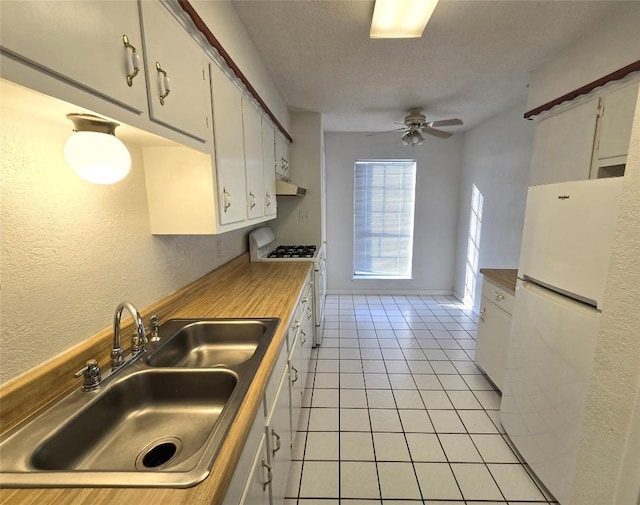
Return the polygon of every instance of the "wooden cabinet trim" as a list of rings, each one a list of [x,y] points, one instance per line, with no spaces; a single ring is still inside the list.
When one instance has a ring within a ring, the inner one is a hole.
[[[220,55],[225,62],[238,78],[246,87],[249,92],[256,100],[289,142],[293,142],[293,139],[283,126],[278,120],[241,70],[211,31],[188,0],[178,0],[178,2],[187,15],[191,18],[195,26],[205,37],[209,43]]]
[[[585,95],[597,88],[605,85],[611,82],[620,80],[632,73],[640,71],[640,60],[638,60],[624,67],[602,77],[594,81],[563,95],[540,106],[525,112],[523,117],[530,120],[542,113],[550,110],[554,107],[563,103],[573,100],[581,95]]]

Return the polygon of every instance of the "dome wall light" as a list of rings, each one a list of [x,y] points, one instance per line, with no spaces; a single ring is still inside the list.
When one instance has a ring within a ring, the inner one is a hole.
[[[115,135],[115,130],[120,124],[89,114],[68,114],[67,118],[74,123],[74,132],[65,143],[64,150],[64,156],[67,163],[75,173],[87,181],[98,184],[112,184],[121,180],[129,173],[131,165],[131,157],[125,145]]]

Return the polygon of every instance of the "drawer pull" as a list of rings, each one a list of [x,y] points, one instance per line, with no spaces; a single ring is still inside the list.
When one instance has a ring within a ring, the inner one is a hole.
[[[126,34],[123,37],[123,43],[126,49],[130,49],[131,53],[130,57],[127,63],[129,68],[128,69],[128,73],[126,77],[127,86],[132,87],[133,83],[133,79],[138,75],[140,68],[140,59],[136,49],[133,45],[131,45],[128,38]]]
[[[262,460],[262,466],[267,469],[267,473],[268,477],[266,481],[262,484],[263,486],[263,491],[266,491],[267,487],[271,484],[273,475],[272,474],[272,468],[263,458]]]
[[[158,73],[160,77],[160,95],[159,100],[161,105],[164,105],[166,99],[170,92],[170,80],[168,75],[166,71],[162,68],[160,63],[156,61],[156,68]]]
[[[275,456],[275,454],[281,447],[281,438],[273,428],[272,431],[272,435],[275,439],[276,445],[274,449],[272,451],[272,455]]]
[[[480,316],[479,318],[481,322],[484,322],[485,320],[484,318],[486,310],[486,307],[483,307],[480,312]]]
[[[291,371],[294,376],[293,377],[291,381],[291,384],[294,384],[298,379],[298,370],[292,364],[292,369]]]
[[[500,301],[501,300],[503,300],[505,298],[504,295],[503,295],[496,291],[494,294],[495,298]]]

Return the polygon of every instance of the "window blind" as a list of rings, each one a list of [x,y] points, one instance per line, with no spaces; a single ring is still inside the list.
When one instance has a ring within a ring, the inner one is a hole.
[[[354,167],[354,278],[410,278],[412,267],[416,166],[415,160],[357,160]]]

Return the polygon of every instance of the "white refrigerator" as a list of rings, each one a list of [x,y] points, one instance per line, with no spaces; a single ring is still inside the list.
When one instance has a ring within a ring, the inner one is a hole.
[[[581,427],[592,370],[601,314],[606,309],[604,295],[613,238],[615,234],[619,196],[623,178],[610,178],[530,187],[528,194],[514,310],[510,335],[501,410],[501,421],[510,439],[540,480],[561,504],[566,501],[573,480],[581,436]]]

